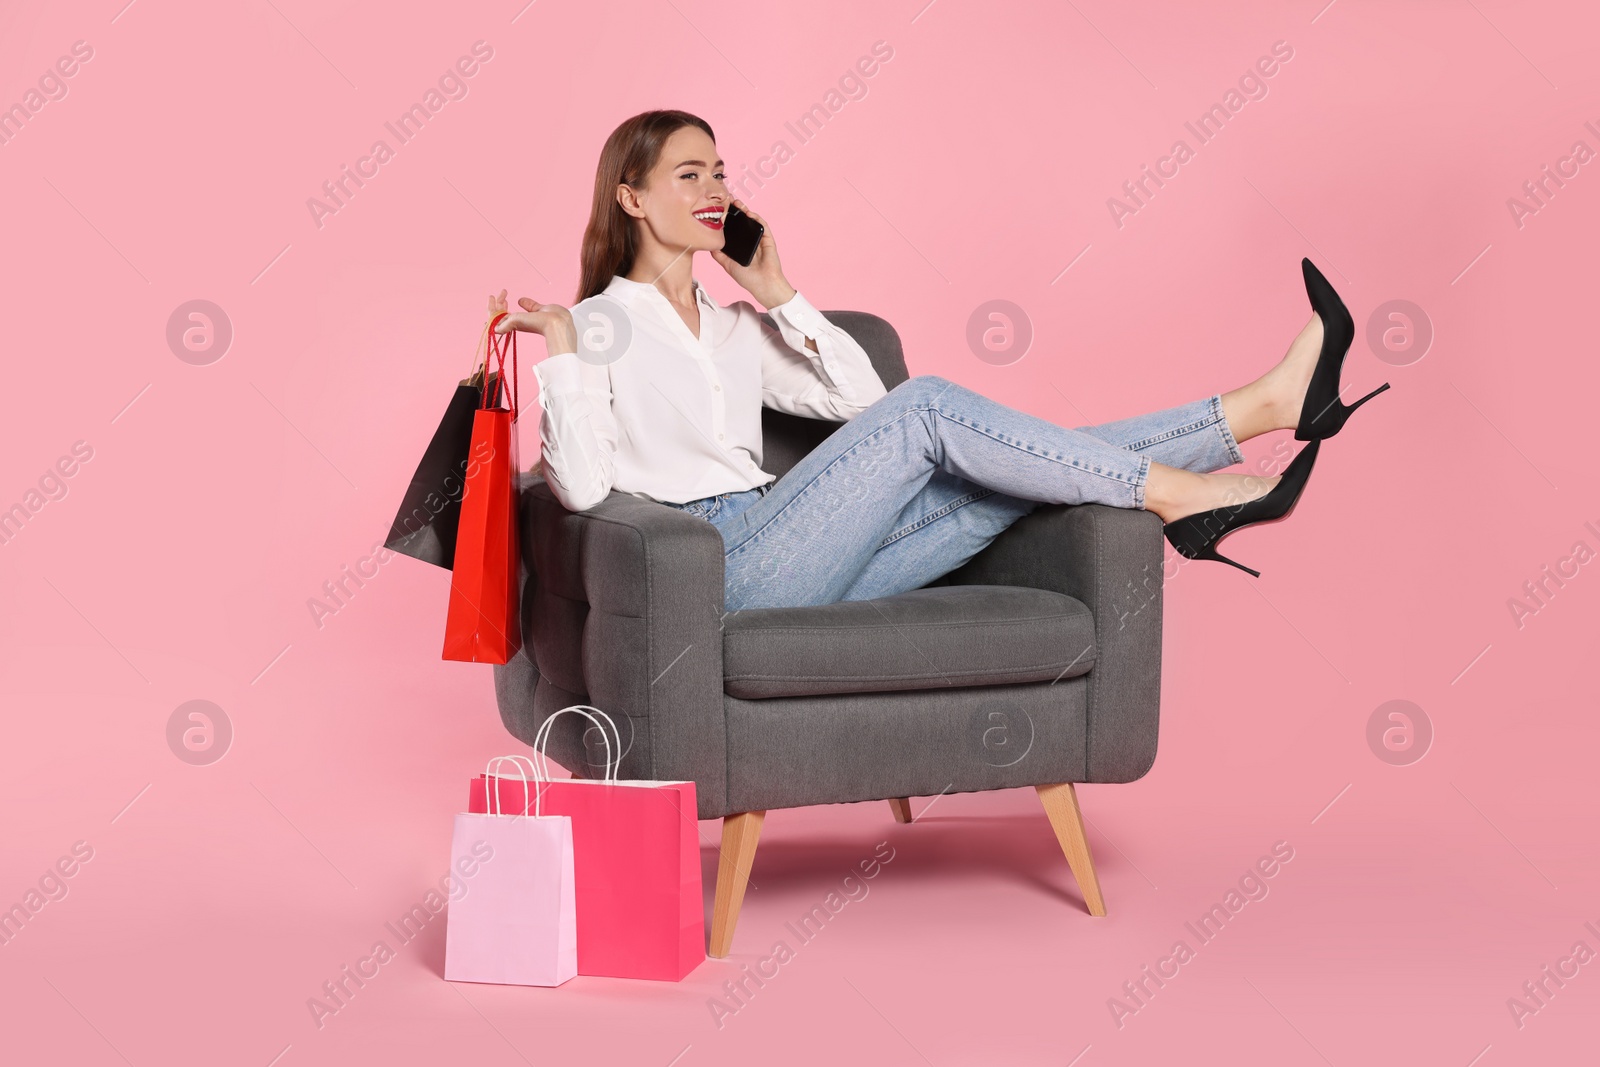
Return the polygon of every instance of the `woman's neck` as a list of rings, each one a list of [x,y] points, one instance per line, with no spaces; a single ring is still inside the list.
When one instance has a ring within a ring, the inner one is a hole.
[[[694,304],[693,262],[694,252],[686,248],[674,250],[656,241],[647,234],[644,245],[637,254],[631,269],[626,276],[629,280],[653,285],[672,302],[686,306]]]

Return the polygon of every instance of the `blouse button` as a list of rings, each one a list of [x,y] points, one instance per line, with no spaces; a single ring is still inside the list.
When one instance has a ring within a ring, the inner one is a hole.
[[[718,440],[724,440],[724,433],[719,432],[717,435]]]
[[[721,389],[720,384],[716,384],[715,386],[714,384],[714,391],[720,391]]]

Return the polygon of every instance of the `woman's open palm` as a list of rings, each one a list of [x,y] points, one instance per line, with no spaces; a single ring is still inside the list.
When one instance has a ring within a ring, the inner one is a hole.
[[[502,334],[514,331],[537,333],[545,337],[547,354],[552,355],[575,351],[576,334],[569,308],[556,304],[544,304],[524,296],[517,301],[523,312],[510,313],[495,326],[495,333]],[[489,299],[489,312],[492,317],[508,312],[507,291],[503,289],[498,295],[491,295]]]

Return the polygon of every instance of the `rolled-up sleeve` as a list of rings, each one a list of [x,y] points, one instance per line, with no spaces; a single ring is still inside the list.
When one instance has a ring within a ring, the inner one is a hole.
[[[614,483],[618,432],[611,404],[612,395],[608,367],[584,361],[577,352],[549,356],[532,367],[540,388],[539,396],[542,473],[557,499],[571,511],[586,511],[607,497]]]
[[[833,421],[846,422],[887,393],[866,351],[845,331],[833,324],[798,291],[790,301],[768,309],[778,331],[762,326],[762,405],[797,415]],[[813,353],[806,345],[806,338],[815,340],[818,351]]]

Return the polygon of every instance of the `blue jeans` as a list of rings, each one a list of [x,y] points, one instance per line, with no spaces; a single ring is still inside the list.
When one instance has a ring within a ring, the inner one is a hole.
[[[1243,461],[1224,416],[1220,393],[1176,407],[1095,426],[1068,429],[1009,407],[941,377],[925,375],[910,378],[842,426],[777,481],[761,487],[670,505],[708,520],[721,532],[726,548],[726,610],[823,604],[882,597],[918,588],[964,564],[1013,523],[1043,503],[1095,503],[1142,509],[1150,462],[1206,473]]]

